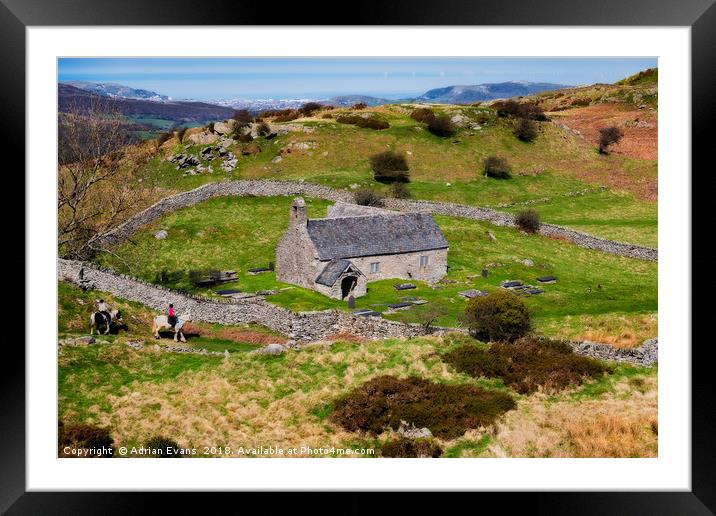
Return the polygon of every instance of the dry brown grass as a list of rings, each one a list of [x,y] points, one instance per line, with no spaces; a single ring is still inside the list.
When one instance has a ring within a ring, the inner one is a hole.
[[[573,240],[567,236],[561,235],[551,234],[553,235],[547,235],[547,238],[554,240],[567,242],[569,243],[573,243]]]
[[[579,336],[579,340],[583,340],[601,343],[609,344],[615,347],[622,348],[628,348],[637,347],[642,343],[635,334],[628,330],[622,331],[619,335],[614,335],[602,330],[587,330]]]
[[[184,328],[185,334],[211,338],[217,338],[242,343],[262,345],[273,343],[285,343],[288,339],[284,336],[276,334],[258,331],[247,328],[237,327],[228,327],[215,330],[207,325],[186,322]]]
[[[356,335],[350,333],[346,331],[343,331],[338,333],[327,336],[326,339],[328,341],[340,341],[354,343],[364,343],[368,341],[366,338]]]
[[[562,319],[545,323],[540,330],[551,337],[581,341],[588,341],[606,344],[622,348],[638,347],[646,340],[658,336],[658,314],[654,313],[638,313],[634,314],[612,313],[590,315],[566,316]]]
[[[617,384],[614,391],[597,399],[578,402],[568,399],[551,404],[545,395],[539,394],[520,400],[517,411],[509,412],[497,427],[495,440],[488,450],[489,456],[508,457],[657,457],[658,419],[656,377],[651,376],[640,379],[641,386],[638,390],[633,386],[634,379]]]
[[[566,422],[566,431],[568,438],[575,450],[574,457],[650,457],[655,456],[657,435],[653,430],[657,415],[652,416],[643,414],[631,415],[607,412],[598,414],[584,420]]]

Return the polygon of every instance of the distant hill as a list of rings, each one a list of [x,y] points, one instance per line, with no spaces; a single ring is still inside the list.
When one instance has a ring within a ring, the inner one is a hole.
[[[172,101],[171,97],[157,93],[153,91],[142,89],[137,89],[115,83],[99,83],[84,81],[68,81],[63,83],[86,91],[104,96],[138,100],[145,100],[161,102]]]
[[[364,103],[368,106],[376,106],[398,102],[398,101],[362,95],[344,95],[330,98],[324,103],[340,106],[344,106],[348,107],[358,103]]]
[[[509,82],[495,83],[472,85],[454,85],[430,90],[414,100],[434,103],[459,104],[503,98],[509,98],[528,95],[544,91],[564,88],[569,86],[550,83],[535,83],[524,81],[511,81]]]
[[[156,117],[179,122],[186,122],[191,121],[202,122],[227,119],[233,115],[235,109],[201,102],[168,101],[160,102],[150,100],[132,99],[117,97],[111,97],[112,107],[125,116],[143,116]],[[72,86],[66,83],[59,83],[58,88],[58,111],[66,112],[75,106],[82,107],[88,106],[99,98],[107,98],[106,94],[102,95]]]

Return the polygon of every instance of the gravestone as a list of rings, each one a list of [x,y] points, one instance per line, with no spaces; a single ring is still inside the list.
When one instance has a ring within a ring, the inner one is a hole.
[[[355,307],[355,299],[353,295],[350,295],[348,299],[348,306],[350,309],[354,309]]]

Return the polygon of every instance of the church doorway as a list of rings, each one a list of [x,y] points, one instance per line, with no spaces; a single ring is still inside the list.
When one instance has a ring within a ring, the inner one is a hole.
[[[341,282],[341,289],[342,299],[345,299],[354,289],[357,283],[357,276],[346,276]]]

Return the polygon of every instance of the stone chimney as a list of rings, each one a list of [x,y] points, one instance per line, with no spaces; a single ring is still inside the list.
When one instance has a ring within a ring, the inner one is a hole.
[[[290,216],[290,227],[305,227],[307,224],[307,214],[306,209],[305,202],[303,198],[298,197],[294,199],[291,207]]]

